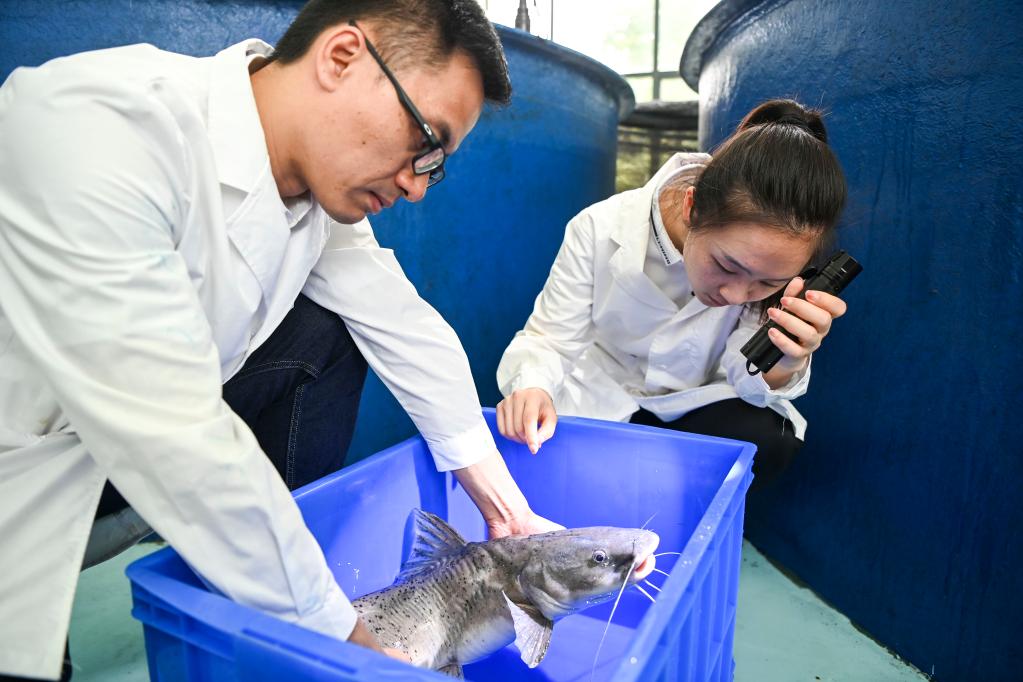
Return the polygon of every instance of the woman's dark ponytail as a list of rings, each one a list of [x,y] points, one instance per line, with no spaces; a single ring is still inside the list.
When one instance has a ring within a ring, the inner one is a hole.
[[[739,125],[737,131],[746,130],[757,125],[768,124],[793,125],[803,129],[826,145],[828,141],[827,134],[820,112],[805,108],[796,101],[788,99],[778,99],[765,102],[749,112]]]

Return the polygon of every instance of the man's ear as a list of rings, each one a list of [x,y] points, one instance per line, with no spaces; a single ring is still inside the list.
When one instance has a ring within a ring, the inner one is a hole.
[[[341,81],[350,65],[367,54],[364,36],[359,28],[343,24],[327,30],[315,43],[313,57],[316,79],[321,88],[329,92],[335,91],[340,85]]]

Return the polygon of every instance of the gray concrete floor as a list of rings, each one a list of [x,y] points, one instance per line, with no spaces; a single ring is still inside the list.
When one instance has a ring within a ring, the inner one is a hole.
[[[852,626],[848,619],[822,602],[813,593],[792,583],[749,544],[744,542],[735,640],[736,682],[923,682],[928,678],[902,662]],[[130,591],[124,568],[132,561],[158,548],[153,544],[140,545],[109,561],[82,573],[73,611],[70,642],[75,668],[74,682],[143,682],[148,681],[141,625],[130,616]]]
[[[753,546],[744,541],[737,610],[734,656],[736,663],[735,682],[923,682],[929,678],[902,661],[855,628],[846,617],[823,602],[810,590],[797,586],[775,567]]]
[[[123,571],[131,562],[164,546],[152,544],[140,544],[105,562],[81,572],[72,614],[69,643],[74,670],[73,682],[148,682],[149,678],[147,669],[141,623],[130,616],[131,605],[130,584]]]

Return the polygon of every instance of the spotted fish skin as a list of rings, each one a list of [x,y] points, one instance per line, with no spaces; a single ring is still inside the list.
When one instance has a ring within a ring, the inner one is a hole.
[[[449,557],[434,569],[411,577],[390,587],[357,600],[353,603],[369,629],[382,645],[400,649],[409,654],[414,665],[437,669],[454,662],[468,663],[509,644],[516,638],[513,623],[502,593],[508,584],[514,584],[514,567],[484,543],[469,543],[456,554]]]
[[[524,537],[510,537],[484,542],[466,542],[450,526],[434,515],[415,509],[410,516],[416,535],[410,556],[394,584],[352,602],[367,626],[381,644],[407,652],[415,666],[460,671],[460,665],[476,661],[516,641],[528,665],[536,666],[545,654],[554,620],[613,597],[634,565],[654,552],[658,537],[647,530],[607,528],[577,529]],[[607,557],[606,566],[593,559]]]

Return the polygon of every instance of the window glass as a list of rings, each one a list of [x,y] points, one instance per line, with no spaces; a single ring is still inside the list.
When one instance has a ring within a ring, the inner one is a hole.
[[[549,39],[552,34],[555,42],[587,55],[621,73],[648,72],[653,70],[654,0],[633,0],[626,2],[619,0],[528,0],[531,33]],[[514,27],[519,4],[518,0],[479,0],[492,22]]]
[[[686,41],[700,19],[716,4],[718,0],[662,0],[659,4],[659,22],[660,28],[658,56],[658,70],[663,71],[677,71]]]
[[[671,101],[679,101],[694,100],[698,99],[698,94],[691,89],[680,77],[673,77],[671,78],[662,78],[660,84],[660,99]]]
[[[653,97],[653,77],[642,76],[644,77],[631,77],[625,78],[632,88],[637,103],[641,102],[650,101]]]
[[[630,0],[527,0],[530,32],[587,55],[624,75],[650,73],[655,71],[676,73],[685,43],[697,23],[719,0]],[[492,22],[514,27],[520,4],[519,0],[478,0]],[[677,77],[661,80],[660,100],[690,100],[698,97]],[[638,103],[653,100],[653,79],[648,77],[636,76],[627,78],[634,90]],[[654,57],[654,35],[655,7],[659,12],[659,45],[656,67]]]

